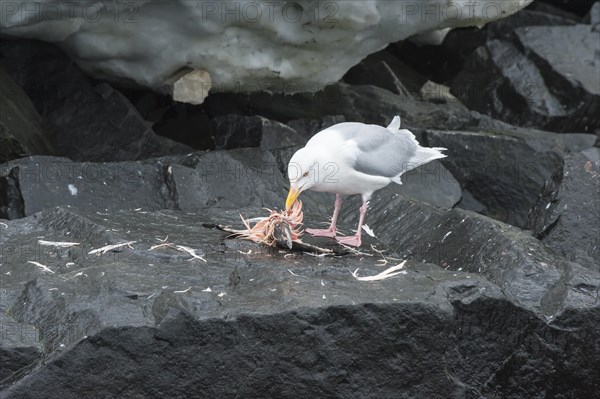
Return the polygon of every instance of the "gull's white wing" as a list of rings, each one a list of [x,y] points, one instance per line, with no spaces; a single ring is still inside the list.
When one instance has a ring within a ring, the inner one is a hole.
[[[371,175],[393,178],[405,172],[406,164],[416,153],[418,148],[418,143],[412,134],[406,130],[401,130],[394,133],[382,126],[357,123],[343,123],[330,127],[331,132],[321,132],[329,135],[334,134],[340,138],[340,150],[346,151],[352,167],[359,172]]]
[[[425,148],[420,146],[415,137],[409,130],[403,129],[392,132],[399,124],[400,120],[395,118],[388,128],[382,126],[351,122],[340,123],[324,130],[311,138],[307,145],[335,146],[346,153],[352,167],[359,172],[375,176],[382,176],[394,179],[400,184],[399,176],[407,171],[431,160],[446,157],[438,151],[443,148]]]

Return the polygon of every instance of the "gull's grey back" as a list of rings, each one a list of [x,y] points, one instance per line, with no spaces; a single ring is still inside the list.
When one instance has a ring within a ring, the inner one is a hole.
[[[355,152],[354,169],[365,174],[381,176],[392,178],[402,174],[419,148],[418,143],[410,131],[406,130],[400,130],[394,133],[382,126],[351,122],[344,122],[325,129],[310,139],[306,146],[321,145],[322,141],[327,140],[333,135],[338,137],[343,142],[352,141],[356,146],[346,146],[346,150],[356,148]],[[345,149],[340,147],[340,151]]]

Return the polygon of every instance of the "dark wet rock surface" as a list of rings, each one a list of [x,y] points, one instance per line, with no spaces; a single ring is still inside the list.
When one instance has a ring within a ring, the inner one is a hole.
[[[600,150],[596,148],[591,148],[584,151],[565,157],[564,163],[548,183],[531,213],[530,218],[531,227],[535,235],[543,242],[568,259],[579,263],[593,270],[597,270],[600,262]]]
[[[428,142],[433,146],[442,146],[448,148],[448,157],[442,161],[461,183],[463,189],[468,190],[476,200],[485,205],[487,215],[517,226],[524,227],[527,223],[528,210],[536,203],[537,195],[543,188],[546,181],[558,167],[562,159],[561,154],[556,148],[538,139],[537,144],[543,143],[545,148],[536,148],[524,139],[508,135],[497,135],[486,133],[427,131]]]
[[[93,396],[141,393],[151,396],[189,397],[206,393],[255,397],[268,394],[291,397],[308,390],[319,397],[346,392],[352,397],[389,396],[398,389],[419,394],[462,396],[474,392],[507,394],[526,381],[539,388],[565,393],[563,384],[549,382],[538,374],[557,368],[565,378],[581,380],[576,393],[591,395],[596,387],[592,376],[597,370],[591,337],[598,332],[597,293],[599,276],[546,251],[538,241],[515,228],[465,211],[445,211],[398,197],[381,195],[374,201],[368,217],[378,238],[370,241],[392,265],[407,257],[404,273],[380,282],[359,282],[350,274],[358,268],[357,276],[377,274],[384,269],[382,255],[367,246],[361,254],[319,258],[230,239],[221,231],[201,227],[208,222],[236,223],[238,212],[252,216],[265,212],[258,208],[189,213],[174,210],[94,212],[56,207],[3,225],[3,297],[13,330],[31,332],[20,341],[14,338],[2,356],[14,356],[25,367],[4,381],[4,397],[41,397],[49,390],[63,398],[76,397],[87,387],[94,387]],[[204,261],[167,248],[149,249],[164,241],[193,248]],[[574,345],[584,353],[569,365],[562,360]],[[70,248],[58,248],[40,244],[40,240],[80,243]],[[130,242],[102,255],[90,254],[95,248]],[[270,384],[273,373],[295,382],[291,385]],[[322,369],[320,378],[305,374],[306,367]],[[375,387],[359,388],[358,382],[371,379]],[[571,312],[574,308],[589,315],[584,319]],[[176,382],[183,378],[192,382],[184,387]],[[351,230],[352,216],[341,227]],[[390,211],[402,218],[401,229]],[[321,216],[309,213],[310,224]],[[382,374],[396,376],[380,381]],[[577,325],[578,334],[568,332]],[[540,345],[554,349],[540,351]],[[99,384],[109,378],[112,384]],[[426,372],[426,381],[418,379]]]
[[[48,390],[68,399],[93,386],[93,396],[133,395],[187,397],[205,394],[256,397],[267,394],[289,398],[308,391],[319,397],[343,393],[353,397],[388,396],[401,389],[417,396],[426,391],[430,396],[514,395],[523,384],[559,394],[592,395],[598,387],[593,376],[599,369],[593,338],[598,333],[600,274],[552,251],[528,232],[464,209],[449,209],[461,198],[458,182],[449,205],[433,206],[398,192],[417,180],[386,187],[374,196],[366,219],[376,237],[366,235],[360,252],[348,251],[329,239],[306,237],[308,243],[337,250],[345,255],[320,257],[229,238],[227,233],[206,226],[221,224],[241,228],[240,214],[247,218],[267,215],[262,207],[282,204],[286,193],[282,165],[293,149],[267,152],[252,148],[194,154],[151,161],[86,165],[119,170],[139,170],[132,185],[140,190],[126,192],[123,185],[80,180],[70,206],[57,201],[35,202],[40,196],[21,194],[38,207],[35,214],[1,223],[3,320],[11,328],[0,355],[12,363],[4,375],[3,398],[43,397]],[[332,197],[314,194],[304,196],[307,227],[326,225]],[[339,233],[351,234],[357,222],[359,198],[351,198],[343,203]],[[18,165],[22,178],[28,166],[69,165],[76,169],[84,164],[47,157],[35,157],[9,163]],[[405,260],[401,274],[379,282],[358,281],[354,276],[372,276]],[[32,179],[16,185],[22,190],[49,192],[66,184]],[[428,199],[441,195],[450,181],[429,184]],[[249,169],[254,161],[266,165],[248,179],[234,173]],[[545,376],[558,370],[562,379],[583,381],[574,387]],[[295,382],[291,385],[269,384],[274,373]],[[151,247],[168,243],[185,247],[195,255],[169,247]],[[305,374],[307,369],[320,368],[320,377]],[[359,388],[366,377],[376,388]],[[571,363],[563,360],[574,356],[572,347],[580,351]],[[382,373],[396,376],[379,382]],[[57,247],[57,242],[72,243],[68,248]],[[193,381],[182,388],[180,378]],[[439,178],[441,171],[424,175]]]
[[[492,39],[474,51],[452,85],[452,92],[470,108],[508,122],[522,126],[533,126],[546,130],[562,132],[593,132],[598,125],[597,112],[599,108],[600,78],[597,72],[600,67],[597,44],[600,40],[600,32],[594,32],[592,26],[579,24],[571,26],[532,26],[514,29],[513,40]],[[495,79],[488,79],[492,70]],[[579,60],[574,64],[573,59]]]

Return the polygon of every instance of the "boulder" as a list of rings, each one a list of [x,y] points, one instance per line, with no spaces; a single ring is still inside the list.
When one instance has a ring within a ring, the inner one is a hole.
[[[466,210],[437,208],[396,194],[373,196],[366,218],[376,237],[391,252],[418,262],[438,264],[446,270],[463,271],[479,274],[503,289],[505,293],[523,305],[549,316],[557,312],[568,311],[569,307],[594,306],[594,291],[600,283],[600,270],[585,269],[582,265],[571,262],[549,250],[545,245],[525,231],[490,218]],[[358,220],[358,212],[343,207],[340,216],[342,226],[353,226]],[[569,279],[574,279],[572,283],[566,283]],[[584,284],[591,284],[582,290]]]
[[[3,370],[2,398],[45,398],[48,392],[63,398],[122,396],[217,397],[297,396],[308,393],[314,396],[391,397],[401,390],[411,396],[445,397],[510,396],[548,392],[567,397],[592,397],[597,390],[598,354],[594,347],[600,321],[596,297],[599,275],[551,254],[536,239],[510,226],[461,210],[443,210],[397,197],[376,197],[367,217],[378,236],[375,249],[365,248],[358,254],[322,258],[272,249],[244,241],[227,239],[225,233],[202,226],[218,223],[240,226],[238,213],[255,216],[265,210],[249,208],[190,213],[176,210],[116,212],[105,214],[73,208],[55,208],[1,225],[3,303],[12,329],[0,344],[2,359],[12,358],[23,368]],[[354,276],[378,275],[385,266],[397,265],[403,257],[407,260],[399,274],[383,281],[359,281]],[[174,250],[174,245],[184,246],[194,254]],[[344,215],[342,228],[351,227]],[[422,263],[429,258],[440,264]]]
[[[27,95],[10,77],[0,65],[0,80],[1,84],[0,93],[0,164],[26,155],[39,154],[53,155],[53,150],[46,135],[42,120]]]
[[[156,135],[148,124],[126,98],[122,94],[105,83],[94,85],[62,52],[52,45],[34,41],[17,40],[0,42],[0,63],[30,97],[48,129],[48,134],[58,154],[77,160],[86,161],[115,161],[144,159],[155,156],[190,152],[192,148]]]
[[[307,141],[315,134],[325,129],[338,123],[345,122],[345,117],[341,115],[328,115],[318,119],[297,119],[288,121],[286,124],[292,128],[298,133],[304,137],[305,141]]]
[[[13,219],[23,217],[57,206],[65,206],[104,213],[137,209],[145,211],[172,209],[194,212],[212,207],[231,209],[252,206],[256,207],[279,208],[283,207],[289,184],[287,177],[287,163],[298,147],[290,147],[286,149],[268,151],[258,148],[253,148],[195,153],[180,157],[165,157],[142,162],[98,163],[82,163],[54,157],[29,157],[9,162],[0,166],[0,218]],[[387,189],[441,207],[451,207],[460,200],[460,186],[448,170],[435,161],[414,170],[403,177],[405,183],[401,186],[393,184]],[[306,193],[303,197],[305,208],[329,216],[333,206],[333,198],[323,193]]]
[[[600,41],[600,32],[594,32],[592,27],[584,25],[575,26],[558,26],[548,27],[542,26],[526,29],[517,29],[515,32],[525,50],[525,54],[536,63],[546,81],[552,82],[551,87],[569,111],[570,118],[563,122],[563,131],[573,131],[590,132],[599,127],[600,123],[596,110],[600,108],[600,76],[597,71],[600,66],[600,56],[595,52]],[[557,51],[557,46],[561,46],[563,51]]]
[[[439,146],[448,148],[448,156],[441,161],[460,182],[465,200],[460,206],[470,210],[481,212],[498,220],[520,227],[527,227],[529,209],[536,203],[538,195],[543,191],[545,183],[559,166],[563,156],[571,151],[579,151],[581,147],[591,146],[597,139],[592,135],[583,135],[556,134],[532,130],[528,131],[522,129],[494,133],[426,130],[426,142],[433,147]]]
[[[374,195],[366,218],[376,237],[366,237],[360,252],[325,258],[273,249],[249,242],[227,239],[227,234],[208,227],[219,223],[241,228],[240,214],[248,218],[267,214],[263,207],[283,206],[287,185],[283,172],[294,147],[275,150],[252,148],[207,152],[147,161],[105,164],[79,163],[52,157],[32,157],[3,164],[0,192],[21,198],[21,214],[0,223],[3,325],[10,326],[10,338],[0,341],[0,357],[12,363],[3,371],[2,398],[43,397],[51,389],[62,398],[79,397],[82,389],[94,397],[124,395],[190,397],[211,387],[211,396],[264,396],[266,385],[271,395],[289,397],[309,391],[319,396],[364,388],[359,397],[386,397],[399,390],[436,396],[463,397],[469,392],[510,396],[528,381],[530,391],[550,391],[567,396],[587,396],[598,388],[593,377],[600,363],[592,347],[599,325],[597,296],[600,274],[552,253],[539,240],[518,229],[469,211],[447,209],[460,199],[459,185],[433,163],[405,178],[405,184],[388,186]],[[333,198],[314,192],[302,197],[308,227],[327,222]],[[358,197],[344,201],[339,230],[348,235],[357,224]],[[400,274],[380,282],[359,281],[354,276],[374,275],[407,259]],[[430,189],[420,193],[430,205],[397,192],[419,182]],[[295,384],[268,383],[276,373]],[[375,384],[383,371],[397,376]],[[322,239],[318,245],[333,246],[333,240]],[[305,372],[322,369],[322,378]],[[564,379],[582,381],[577,384],[563,384]],[[181,377],[193,382],[181,388]],[[453,377],[449,389],[447,376],[450,369]],[[540,352],[539,345],[554,349]]]
[[[571,154],[565,157],[564,164],[548,181],[546,186],[530,214],[530,224],[534,234],[544,243],[568,259],[597,271],[600,261],[600,148],[590,148],[579,153]]]
[[[230,114],[243,114],[258,115],[285,123],[297,119],[319,119],[331,115],[340,115],[347,121],[358,121],[383,125],[389,123],[395,115],[400,115],[404,125],[422,128],[457,129],[505,129],[508,125],[468,109],[459,102],[435,104],[412,97],[406,98],[379,87],[368,85],[354,86],[344,83],[335,83],[316,93],[300,93],[292,95],[271,94],[266,92],[229,94],[225,93],[212,95],[207,98],[205,104],[210,114],[214,116]]]
[[[543,189],[546,180],[556,169],[561,161],[560,155],[553,151],[537,151],[525,141],[514,137],[481,133],[460,132],[428,131],[427,137],[431,146],[440,146],[448,148],[448,157],[441,162],[454,174],[464,189],[469,191],[475,199],[484,204],[486,215],[516,226],[523,227],[527,225],[529,209],[535,204],[538,195]]]
[[[152,130],[160,136],[168,138],[175,142],[185,144],[196,150],[211,150],[215,149],[213,125],[210,119],[200,108],[188,104],[178,103],[173,103],[167,96],[158,96],[151,92],[145,91],[146,95],[137,102],[136,107],[144,107],[145,114],[144,119],[149,120],[153,123]]]
[[[464,68],[452,83],[452,93],[471,108],[496,118],[522,126],[529,126],[557,132],[592,132],[600,126],[596,110],[600,107],[600,78],[597,72],[600,63],[593,51],[600,38],[600,32],[594,32],[589,25],[568,26],[539,26],[515,29],[514,40],[490,40],[476,50],[467,61]]]
[[[526,8],[532,8],[556,15],[562,15],[569,16],[572,18],[579,18],[585,14],[593,4],[595,0],[581,0],[576,2],[568,0],[544,0],[540,1],[535,1]]]
[[[357,65],[350,69],[343,77],[344,82],[352,84],[368,84],[378,86],[377,82],[365,83],[372,79],[378,78],[371,76],[375,69],[380,68],[384,64],[390,69],[392,74],[399,80],[404,88],[412,95],[418,94],[420,88],[427,80],[427,78],[407,64],[402,56],[396,50],[396,44],[392,44],[385,49],[369,55]],[[398,90],[397,94],[401,94],[403,90]]]
[[[279,122],[269,120],[259,116],[246,116],[231,114],[213,118],[215,149],[229,149],[251,147],[259,147],[263,149],[274,149],[289,146],[297,146],[305,143],[305,139],[293,129]]]
[[[408,98],[411,95],[406,87],[402,83],[400,79],[386,62],[387,61],[377,61],[379,62],[370,63],[362,62],[358,65],[354,67],[344,75],[343,81],[353,85],[371,85],[379,87],[401,96]]]
[[[0,165],[0,190],[3,194],[0,198],[0,218],[12,219],[34,214],[48,208],[59,206],[71,206],[94,211],[109,213],[121,209],[133,209],[138,208],[154,210],[166,208],[163,196],[165,181],[160,164],[144,164],[140,162],[106,163],[97,163],[75,162],[62,158],[43,156],[34,156],[13,161]]]
[[[438,57],[443,61],[434,66],[434,76],[437,81],[450,82],[460,73],[469,57],[478,47],[483,46],[489,41],[496,39],[500,40],[512,37],[514,30],[521,27],[540,26],[571,26],[579,22],[575,15],[558,15],[541,10],[530,8],[540,2],[535,2],[526,9],[501,20],[495,21],[482,28],[464,28],[454,29],[450,31],[441,45],[435,48]]]

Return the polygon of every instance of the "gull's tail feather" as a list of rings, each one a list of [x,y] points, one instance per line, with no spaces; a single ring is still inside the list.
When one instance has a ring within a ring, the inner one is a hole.
[[[432,147],[434,148],[426,147],[418,147],[417,151],[413,157],[412,156],[410,162],[416,164],[415,168],[416,167],[434,160],[444,158],[448,156],[440,152],[448,149],[441,147]]]
[[[440,152],[448,149],[441,147],[421,147],[419,146],[416,153],[411,157],[409,161],[404,164],[402,172],[391,180],[398,184],[402,184],[401,179],[401,175],[422,165],[437,159],[444,158],[448,156]]]

